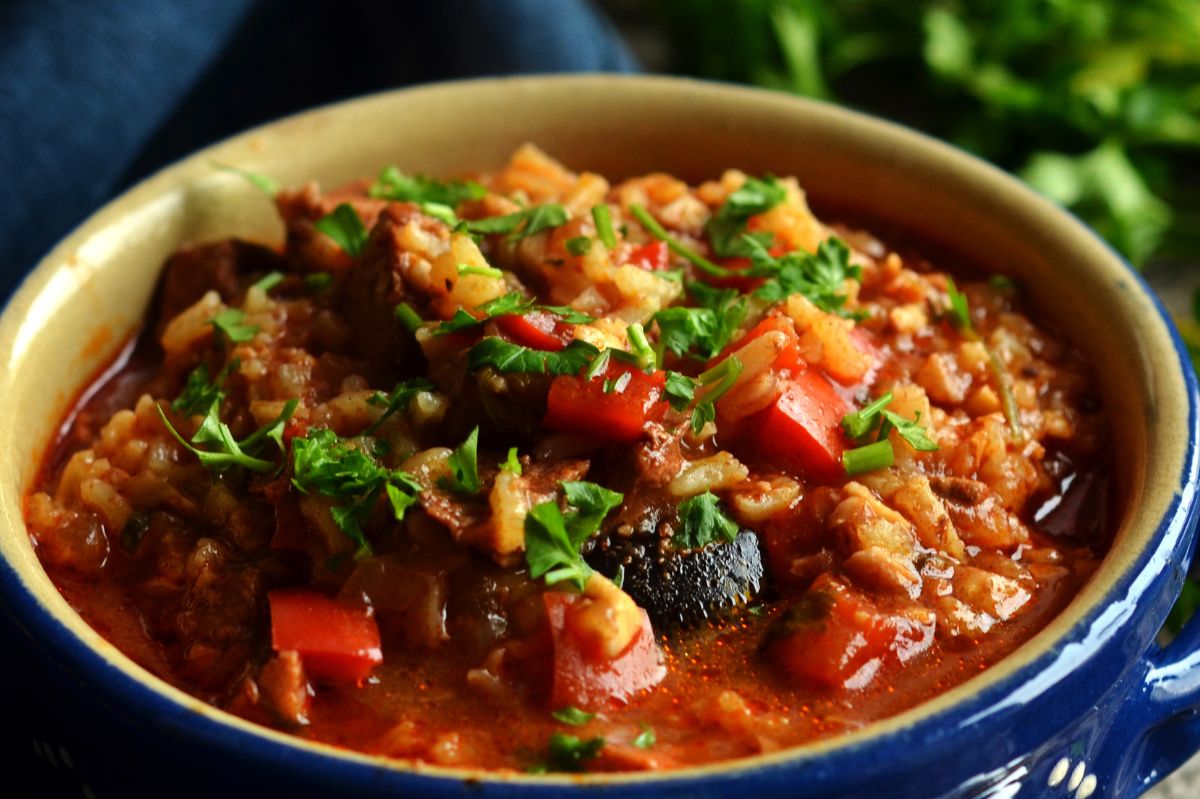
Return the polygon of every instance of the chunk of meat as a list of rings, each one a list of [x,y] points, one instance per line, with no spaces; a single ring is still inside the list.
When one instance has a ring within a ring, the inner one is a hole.
[[[985,548],[1009,551],[1021,544],[1028,543],[1030,539],[1029,531],[1015,515],[1007,511],[998,496],[983,482],[960,477],[938,476],[930,478],[930,484],[933,490],[946,499],[946,509],[961,539],[968,544]]]
[[[401,638],[407,646],[428,650],[450,639],[446,625],[447,582],[445,572],[429,568],[418,568],[407,565],[402,555],[388,554],[361,560],[339,591],[338,599],[348,604],[363,602],[373,608],[381,632]]]
[[[301,726],[307,724],[313,691],[306,677],[300,655],[293,650],[284,650],[272,657],[261,669],[257,682],[262,700],[280,721],[291,726]]]
[[[154,336],[159,338],[168,322],[211,290],[216,291],[224,303],[231,304],[239,297],[253,275],[284,269],[284,259],[276,252],[263,246],[235,239],[230,239],[214,243],[185,245],[169,258],[163,268],[155,313]]]

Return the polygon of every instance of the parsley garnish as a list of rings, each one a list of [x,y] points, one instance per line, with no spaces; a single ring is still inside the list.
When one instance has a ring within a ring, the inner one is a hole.
[[[283,273],[276,271],[272,271],[261,278],[252,285],[252,288],[257,288],[265,293],[268,293],[281,282],[285,279]]]
[[[889,440],[882,440],[843,452],[843,465],[847,475],[851,476],[884,468],[891,466],[894,461],[894,451]]]
[[[454,492],[468,495],[477,493],[482,485],[478,474],[477,451],[479,429],[477,425],[462,444],[454,450],[448,460],[448,465],[452,471],[452,476],[448,479],[443,479],[440,483],[441,487]]]
[[[395,519],[401,521],[407,509],[416,502],[421,485],[404,471],[388,469],[378,464],[359,448],[341,440],[330,429],[311,430],[306,437],[294,439],[292,445],[294,485],[305,494],[314,492],[338,501],[330,510],[333,521],[357,546],[355,559],[372,554],[372,549],[364,534],[362,527],[375,507],[381,494],[386,493]]]
[[[220,403],[224,396],[222,388],[224,381],[240,363],[235,358],[210,382],[209,372],[205,364],[201,363],[189,373],[184,388],[178,397],[171,403],[171,407],[175,412],[188,416],[204,413],[215,403]]]
[[[518,457],[518,450],[515,446],[508,449],[506,460],[500,465],[500,469],[507,471],[517,476],[522,475],[522,467]]]
[[[657,365],[657,355],[654,349],[649,343],[642,325],[638,322],[628,326],[626,330],[629,343],[637,366],[645,371],[653,371]]]
[[[691,426],[694,433],[699,433],[708,422],[716,420],[715,402],[728,391],[741,373],[743,366],[740,360],[735,356],[729,356],[712,368],[701,374],[696,382],[702,387],[710,387],[700,398],[692,412]]]
[[[234,166],[213,162],[212,166],[217,169],[238,175],[273,199],[279,191],[280,185],[277,181],[270,177]]]
[[[697,308],[673,307],[658,311],[653,318],[658,327],[660,346],[681,357],[690,355],[700,360],[707,360],[720,353],[732,339],[747,314],[748,306],[747,300],[732,289],[715,289],[699,283],[690,283],[687,288],[702,306]]]
[[[1009,378],[998,355],[983,339],[973,326],[967,297],[959,291],[952,278],[947,277],[948,319],[967,341],[979,342],[983,344],[988,357],[988,367],[992,380],[1000,395],[1004,414],[1009,425],[1011,435],[1019,441],[1024,437],[1019,411]]]
[[[566,250],[572,255],[577,256],[581,256],[585,255],[590,251],[593,239],[584,236],[570,238],[566,241],[565,246]]]
[[[684,245],[667,231],[642,205],[634,204],[629,207],[630,212],[634,217],[651,235],[667,244],[670,250],[691,263],[703,272],[718,277],[726,277],[739,275],[737,271],[724,268],[712,262],[690,248]],[[740,274],[745,275],[745,271]]]
[[[593,483],[582,481],[564,481],[561,485],[567,504],[577,509],[564,515],[557,502],[551,501],[535,506],[526,517],[525,528],[526,560],[533,578],[544,577],[547,586],[566,581],[581,592],[593,572],[578,551],[583,542],[598,530],[603,520],[612,509],[620,505],[623,495]]]
[[[368,232],[356,210],[349,203],[340,203],[334,211],[320,219],[315,225],[316,229],[333,239],[345,252],[354,257],[359,255],[367,242]]]
[[[420,328],[423,323],[422,319],[412,306],[405,302],[401,302],[394,308],[394,316],[409,333],[414,333]]]
[[[675,411],[681,411],[689,407],[694,399],[696,383],[693,379],[678,372],[667,370],[664,393],[669,404]]]
[[[503,216],[467,221],[466,226],[468,232],[479,235],[496,234],[508,234],[509,241],[516,241],[543,231],[560,226],[568,221],[569,215],[563,206],[556,204],[543,204],[522,210]]]
[[[861,409],[844,416],[841,425],[846,436],[863,445],[843,453],[843,464],[848,475],[853,475],[889,466],[894,462],[894,452],[888,437],[892,428],[917,451],[936,451],[938,447],[921,424],[919,412],[913,421],[885,408],[893,399],[893,393],[889,391]],[[874,432],[875,443],[864,443],[872,437]]]
[[[314,294],[321,294],[328,290],[333,282],[333,275],[328,272],[315,272],[305,275],[303,279],[306,289]]]
[[[191,452],[197,456],[203,466],[213,471],[219,472],[236,466],[259,472],[266,472],[274,469],[274,463],[252,455],[262,446],[265,439],[271,439],[282,450],[282,431],[286,422],[293,414],[298,404],[297,399],[288,401],[280,415],[240,442],[235,439],[229,427],[219,419],[220,397],[219,393],[208,409],[204,419],[189,443],[184,439],[167,418],[161,406],[155,405],[160,418],[172,436]],[[199,449],[195,444],[213,444],[217,449],[209,450]]]
[[[592,207],[591,212],[596,228],[598,237],[608,250],[612,251],[617,245],[615,233],[613,229],[610,208],[605,204],[600,204]]]
[[[570,734],[554,733],[550,737],[545,762],[533,766],[528,770],[532,773],[545,773],[549,771],[578,772],[583,770],[585,762],[596,757],[605,744],[603,736],[584,740]]]
[[[244,324],[244,311],[232,308],[226,308],[211,318],[209,322],[226,340],[235,343],[243,343],[252,339],[260,329],[256,326]]]
[[[744,239],[749,234],[761,245],[768,244],[772,236],[768,233],[744,234],[747,223],[752,216],[766,212],[786,199],[786,188],[773,177],[769,176],[764,179],[749,177],[741,187],[729,195],[724,203],[704,226],[715,254],[722,257],[747,257],[751,252]]]
[[[441,323],[434,331],[435,336],[465,330],[480,325],[494,317],[512,314],[521,315],[536,311],[541,311],[559,316],[563,322],[570,324],[584,324],[592,322],[594,318],[567,306],[557,306],[537,305],[533,299],[527,298],[518,292],[511,292],[477,306],[475,310],[483,314],[478,317],[458,308],[451,320]]]
[[[376,182],[369,188],[368,193],[370,197],[398,201],[407,201],[440,205],[453,208],[466,201],[481,199],[488,193],[483,186],[473,181],[441,181],[421,175],[408,175],[402,172],[395,166],[388,166],[382,170]]]
[[[815,254],[798,251],[789,252],[775,259],[761,243],[750,237],[742,237],[749,249],[753,269],[771,276],[755,291],[755,295],[770,302],[780,301],[795,293],[800,293],[823,311],[850,317],[855,316],[843,308],[847,298],[844,284],[847,279],[859,280],[862,269],[849,263],[849,248],[839,238],[831,237],[820,243]]]
[[[487,277],[499,279],[503,277],[503,272],[499,269],[487,266],[478,266],[461,263],[456,266],[458,275],[471,275]]]
[[[379,428],[387,419],[399,411],[406,409],[413,398],[420,392],[434,391],[435,386],[430,382],[422,378],[413,378],[399,383],[390,393],[377,392],[368,399],[368,403],[385,409],[382,415],[363,431],[363,435],[369,435]]]
[[[656,735],[653,729],[647,724],[643,722],[641,731],[637,737],[632,741],[633,746],[642,749],[649,749],[656,745],[657,741]]]
[[[580,726],[594,719],[596,714],[587,712],[573,706],[568,706],[552,711],[551,716],[561,722],[574,726]]]
[[[555,375],[578,375],[600,352],[594,345],[578,339],[572,340],[560,352],[542,351],[518,345],[497,337],[485,337],[468,351],[468,367],[471,372],[490,366],[502,373],[541,373]]]
[[[678,508],[680,527],[671,538],[671,542],[674,547],[682,549],[699,549],[711,543],[721,541],[731,542],[737,537],[739,530],[737,523],[725,516],[718,506],[718,498],[710,490],[681,502]]]

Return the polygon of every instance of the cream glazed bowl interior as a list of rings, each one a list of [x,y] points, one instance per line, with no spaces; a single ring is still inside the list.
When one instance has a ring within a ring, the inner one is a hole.
[[[1081,223],[1001,171],[920,134],[846,110],[773,93],[669,78],[570,76],[471,81],[391,92],[317,109],[239,135],[166,168],[98,211],[48,255],[12,297],[0,320],[0,390],[7,411],[0,419],[0,601],[52,673],[124,741],[134,740],[154,755],[139,758],[138,768],[169,772],[181,792],[237,794],[267,787],[302,795],[532,796],[574,792],[620,796],[890,796],[1133,796],[1200,747],[1200,667],[1193,667],[1200,631],[1189,628],[1165,651],[1153,642],[1194,553],[1197,421],[1195,378],[1168,318],[1139,277]],[[1120,493],[1113,546],[1092,580],[1057,619],[1004,661],[928,703],[838,739],[726,764],[652,775],[523,776],[419,766],[352,753],[262,728],[210,707],[153,677],[109,644],[65,603],[39,564],[24,526],[22,502],[61,420],[81,390],[137,330],[165,258],[183,243],[239,237],[279,243],[283,231],[270,202],[238,177],[212,169],[215,161],[270,175],[286,185],[314,179],[329,188],[395,163],[405,171],[447,176],[499,167],[517,145],[531,140],[569,166],[617,177],[662,170],[692,181],[715,177],[725,168],[797,176],[817,206],[852,210],[1019,280],[1036,309],[1087,354],[1112,420],[1113,490]]]

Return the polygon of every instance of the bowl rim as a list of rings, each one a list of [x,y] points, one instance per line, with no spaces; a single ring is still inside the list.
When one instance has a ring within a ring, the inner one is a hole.
[[[1006,707],[1004,697],[1040,695],[1063,676],[1062,650],[1068,645],[1084,645],[1093,652],[1128,626],[1131,610],[1121,619],[1103,618],[1115,601],[1158,581],[1173,552],[1190,547],[1200,465],[1197,384],[1188,353],[1165,308],[1138,273],[1081,221],[1001,170],[946,143],[898,124],[826,103],[753,88],[673,77],[599,74],[519,76],[448,81],[385,91],[315,107],[243,131],[172,162],[101,206],[48,253],[6,300],[0,320],[0,355],[8,349],[12,316],[44,289],[45,278],[91,233],[99,218],[115,207],[143,205],[170,187],[197,162],[213,162],[214,155],[272,131],[276,127],[337,113],[346,107],[385,102],[421,93],[500,89],[535,91],[542,85],[606,83],[615,91],[639,91],[638,86],[752,99],[756,102],[782,104],[844,124],[873,129],[910,147],[924,148],[975,172],[979,181],[993,183],[1101,244],[1141,298],[1148,299],[1168,337],[1182,375],[1187,408],[1187,450],[1176,491],[1156,525],[1157,533],[1097,600],[1026,661],[970,692],[959,690],[980,680],[977,676],[928,701],[855,732],[764,755],[656,773],[529,776],[517,773],[433,766],[365,754],[303,739],[243,720],[170,686],[115,650],[83,639],[75,625],[87,622],[61,619],[32,592],[0,541],[0,604],[47,657],[93,677],[119,707],[130,709],[131,717],[149,719],[226,751],[289,770],[300,767],[349,779],[385,775],[410,787],[439,793],[469,784],[522,792],[562,789],[563,785],[585,784],[589,787],[643,785],[658,789],[684,787],[699,780],[734,781],[807,765],[829,757],[854,757],[885,744],[932,740],[930,729],[962,728],[993,716]],[[988,670],[1014,660],[1016,651]]]

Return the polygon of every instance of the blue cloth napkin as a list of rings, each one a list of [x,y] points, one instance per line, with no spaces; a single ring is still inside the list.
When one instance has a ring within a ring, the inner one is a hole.
[[[117,192],[156,169],[204,145],[254,125],[322,103],[409,84],[471,76],[570,71],[631,71],[637,66],[609,23],[585,0],[343,0],[317,3],[282,0],[128,0],[100,3],[89,0],[0,0],[0,171],[7,189],[0,210],[0,294],[6,297],[16,283],[56,241]]]
[[[253,125],[322,103],[409,84],[471,76],[570,71],[632,71],[637,66],[609,23],[585,0],[348,0],[314,3],[297,0],[0,0],[0,174],[6,187],[0,206],[0,297],[7,297],[21,278],[51,246],[109,198],[152,171],[200,147]],[[26,652],[31,642],[0,606],[1,762],[0,794],[8,796],[183,796],[181,785],[167,793],[140,741],[105,740],[102,712],[87,708],[87,685],[67,686]],[[222,786],[222,795],[239,795],[236,786]]]

